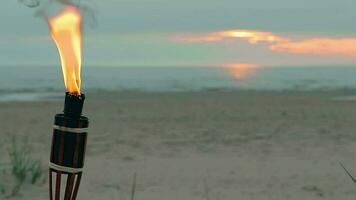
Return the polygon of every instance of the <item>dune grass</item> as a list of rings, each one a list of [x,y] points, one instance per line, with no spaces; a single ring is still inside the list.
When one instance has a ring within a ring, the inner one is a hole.
[[[349,173],[349,169],[348,171],[345,166],[340,162],[339,163],[344,170],[346,174],[350,177],[353,182],[356,183],[356,178],[355,180],[354,176],[352,176],[350,172]]]
[[[8,153],[9,160],[10,162],[8,166],[1,171],[2,175],[6,176],[6,175],[10,176],[8,182],[6,181],[0,183],[0,194],[7,196],[17,196],[20,192],[22,187],[26,182],[33,185],[39,182],[43,177],[43,172],[41,161],[37,159],[33,159],[31,154],[32,150],[29,144],[27,139],[19,141],[16,137],[12,137],[10,147]]]
[[[134,173],[133,182],[131,192],[131,196],[130,200],[135,200],[136,191],[136,187],[137,173]]]

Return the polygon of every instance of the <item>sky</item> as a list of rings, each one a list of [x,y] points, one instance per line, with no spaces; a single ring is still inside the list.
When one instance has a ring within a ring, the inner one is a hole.
[[[189,67],[198,66],[225,66],[242,64],[264,66],[311,66],[330,65],[335,66],[356,64],[356,0],[221,0],[217,1],[207,0],[108,0],[96,1],[92,0],[87,2],[94,10],[96,17],[96,25],[92,25],[90,17],[86,16],[85,20],[90,22],[85,23],[83,64],[89,66],[135,67],[158,66],[166,67],[179,66]],[[59,58],[54,43],[50,40],[48,26],[42,18],[34,16],[35,10],[27,7],[15,0],[6,0],[1,3],[0,10],[0,66],[38,66],[59,65]]]

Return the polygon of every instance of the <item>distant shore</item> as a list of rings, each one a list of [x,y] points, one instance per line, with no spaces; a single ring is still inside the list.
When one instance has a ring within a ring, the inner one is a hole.
[[[82,72],[82,83],[84,91],[100,90],[115,91],[142,91],[159,92],[176,91],[180,92],[189,91],[205,91],[209,90],[213,91],[228,90],[273,90],[277,91],[288,90],[310,91],[311,90],[349,90],[356,89],[356,67],[352,66],[280,66],[260,67],[255,69],[250,72],[246,69],[222,67],[130,67],[118,67],[84,66]],[[7,67],[3,66],[0,69],[0,93],[11,92],[37,92],[44,93],[59,92],[63,91],[63,79],[61,70],[59,66],[44,66],[40,67],[12,66]]]
[[[211,199],[228,200],[245,199],[278,200],[349,199],[356,196],[355,186],[339,165],[338,161],[342,162],[356,175],[355,147],[356,143],[356,101],[345,97],[353,97],[356,93],[351,90],[323,91],[210,91],[195,92],[150,92],[128,91],[120,92],[98,91],[88,91],[84,109],[84,114],[90,118],[90,129],[84,178],[78,199],[129,199],[134,173],[137,173],[137,199],[156,200],[196,200]],[[32,156],[41,160],[46,169],[54,115],[63,109],[63,100],[62,93],[57,93],[49,99],[29,101],[0,101],[0,154],[0,164],[6,167],[9,162],[8,151],[11,137],[26,138],[32,147]],[[45,183],[33,186],[25,185],[21,191],[22,195],[10,199],[47,199],[47,179]],[[44,168],[44,176],[48,176]]]
[[[117,90],[91,89],[84,91],[87,94],[92,95],[95,99],[102,98],[106,95],[119,94],[117,95],[134,94],[134,93],[141,94],[185,94],[191,94],[214,93],[222,93],[243,94],[241,95],[259,93],[263,94],[288,95],[292,94],[297,95],[327,95],[332,96],[340,100],[352,100],[356,94],[356,88],[323,89],[322,88],[309,90],[297,89],[269,90],[265,90],[239,89],[216,88],[214,89],[191,90],[179,91],[148,91],[136,89],[124,90]],[[0,90],[0,102],[13,102],[11,101],[19,102],[23,101],[28,102],[55,101],[62,101],[65,92],[62,90],[19,90]]]

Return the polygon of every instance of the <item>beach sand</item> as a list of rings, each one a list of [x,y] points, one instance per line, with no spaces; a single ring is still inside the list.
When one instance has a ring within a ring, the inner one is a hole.
[[[300,92],[208,91],[200,92],[88,92],[84,113],[91,119],[85,170],[78,199],[109,200],[129,200],[135,172],[137,176],[136,200],[265,200],[354,199],[356,195],[356,186],[339,165],[340,160],[356,177],[356,101],[334,100],[345,95],[341,92]],[[47,102],[0,102],[0,144],[0,162],[5,170],[9,164],[8,150],[11,145],[10,138],[14,136],[18,138],[27,138],[32,150],[32,157],[42,161],[44,168],[44,176],[47,176],[47,164],[49,155],[53,117],[63,109],[63,101],[51,101]],[[19,196],[10,198],[31,200],[48,199],[48,179],[43,184],[23,185]],[[4,176],[0,176],[0,183],[6,184]]]

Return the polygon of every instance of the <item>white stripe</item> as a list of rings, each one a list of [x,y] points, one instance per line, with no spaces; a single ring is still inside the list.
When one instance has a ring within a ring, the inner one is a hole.
[[[53,163],[49,162],[49,168],[59,171],[63,172],[72,173],[78,173],[83,171],[83,168],[72,168],[63,166],[57,165]]]
[[[62,126],[54,125],[53,128],[57,130],[59,130],[65,132],[80,133],[84,133],[88,131],[88,128],[71,128]]]

